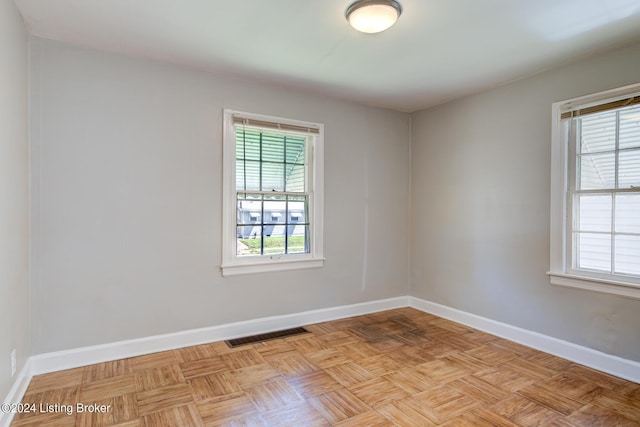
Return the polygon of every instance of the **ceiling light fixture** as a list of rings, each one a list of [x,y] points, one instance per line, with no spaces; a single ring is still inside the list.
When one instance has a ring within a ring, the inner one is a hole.
[[[357,0],[348,7],[345,13],[346,18],[352,27],[357,30],[366,33],[377,33],[385,30],[392,26],[397,20],[401,14],[402,8],[399,2],[394,0]]]

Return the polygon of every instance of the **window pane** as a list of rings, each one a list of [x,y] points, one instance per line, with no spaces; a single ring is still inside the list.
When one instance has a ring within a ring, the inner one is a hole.
[[[265,218],[264,222],[269,224],[280,223],[285,223],[286,219],[286,202],[282,196],[282,200],[278,201],[265,201],[265,207],[264,205],[265,212],[264,214]]]
[[[620,128],[619,145],[620,149],[640,147],[640,105],[625,108],[620,111]]]
[[[611,232],[611,212],[612,204],[610,195],[578,195],[575,197],[577,210],[577,231],[598,231]]]
[[[636,233],[640,234],[640,194],[617,194],[616,199],[615,226],[616,232]]]
[[[237,127],[236,132],[236,190],[304,192],[306,167],[305,162],[305,146],[307,139],[304,137],[288,136]]]
[[[588,116],[581,119],[581,138],[580,153],[583,154],[595,153],[605,151],[611,151],[615,149],[616,129],[616,111],[609,111]]]
[[[257,225],[258,226],[238,226],[237,231],[236,252],[237,256],[244,256],[261,255],[261,226]]]
[[[575,233],[576,247],[576,261],[575,259],[576,268],[583,269],[589,269],[607,272],[611,272],[611,236],[607,234]]]
[[[580,190],[615,188],[615,153],[610,153],[606,154],[588,155],[578,156],[579,163],[578,168],[579,172],[578,181]]]
[[[261,214],[259,210],[241,209],[239,208],[237,211],[237,224],[249,224],[260,225],[262,221],[261,220]]]
[[[308,226],[302,225],[290,225],[290,232],[288,238],[288,253],[308,253]]]
[[[301,201],[293,201],[289,200],[289,208],[290,222],[294,224],[307,223],[307,218],[305,206],[305,202]]]
[[[283,136],[273,135],[263,133],[262,160],[266,162],[271,162],[284,163],[284,149],[285,145]]]
[[[615,272],[618,273],[634,275],[640,275],[640,236],[634,236],[618,235],[615,239]]]
[[[237,224],[252,224],[259,225],[261,222],[261,212],[262,206],[260,201],[250,200],[239,196],[237,203]]]
[[[287,137],[286,144],[286,162],[292,164],[305,164],[305,138]]]
[[[265,226],[264,249],[264,254],[285,254],[285,239],[284,226]],[[269,231],[269,234],[266,232]]]
[[[286,191],[291,192],[305,192],[305,165],[287,165],[286,187]]]
[[[260,191],[260,163],[257,161],[250,161],[236,160],[236,189],[239,190]]]
[[[640,149],[634,149],[636,150],[623,151],[619,152],[619,188],[623,188],[640,187]]]
[[[262,166],[263,167],[262,174],[262,191],[284,191],[284,163],[263,163]]]
[[[236,130],[236,159],[259,160],[260,158],[260,131],[244,130],[239,126]]]
[[[261,225],[254,225],[250,226],[237,226],[237,238],[258,238],[259,241],[261,234],[261,229],[262,229]]]

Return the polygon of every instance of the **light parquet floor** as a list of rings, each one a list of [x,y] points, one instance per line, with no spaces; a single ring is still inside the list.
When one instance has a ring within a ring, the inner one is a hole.
[[[36,413],[17,414],[11,426],[154,426],[427,426],[640,426],[640,385],[599,372],[551,355],[409,308],[405,308],[307,326],[313,333],[230,349],[219,342],[93,365],[34,377],[22,402],[36,405]],[[105,405],[106,412],[77,412],[77,403]],[[40,412],[39,404],[58,405],[48,412]]]

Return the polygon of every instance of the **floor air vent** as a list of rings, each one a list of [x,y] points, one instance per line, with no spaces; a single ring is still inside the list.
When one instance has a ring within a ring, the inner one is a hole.
[[[265,333],[251,336],[228,340],[226,342],[228,346],[232,348],[244,345],[253,344],[270,340],[288,337],[301,334],[310,333],[309,331],[302,327],[293,328],[284,330]]]

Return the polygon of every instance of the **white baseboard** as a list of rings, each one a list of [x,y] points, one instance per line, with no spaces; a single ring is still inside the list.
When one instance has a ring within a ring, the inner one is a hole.
[[[36,355],[31,357],[31,375],[37,375],[98,363],[184,347],[273,331],[344,318],[408,306],[408,296],[387,299],[278,316],[267,317],[191,330],[80,348]]]
[[[222,340],[350,317],[403,307],[410,307],[448,319],[471,327],[575,362],[640,384],[640,363],[615,356],[555,338],[414,297],[399,297],[278,316],[274,316],[167,334],[37,355],[30,357],[21,371],[3,403],[19,402],[24,394],[32,376],[103,362]],[[14,414],[0,414],[0,426],[8,426]]]
[[[486,318],[432,302],[413,297],[408,297],[410,307],[492,334],[563,358],[621,378],[640,383],[640,363],[608,354],[586,347],[535,332]]]
[[[4,400],[0,403],[5,404],[11,404],[20,403],[23,396],[32,378],[31,371],[31,362],[30,358],[26,360],[25,364],[18,374],[14,383]],[[0,426],[7,427],[10,425],[16,413],[2,411],[0,413]]]

